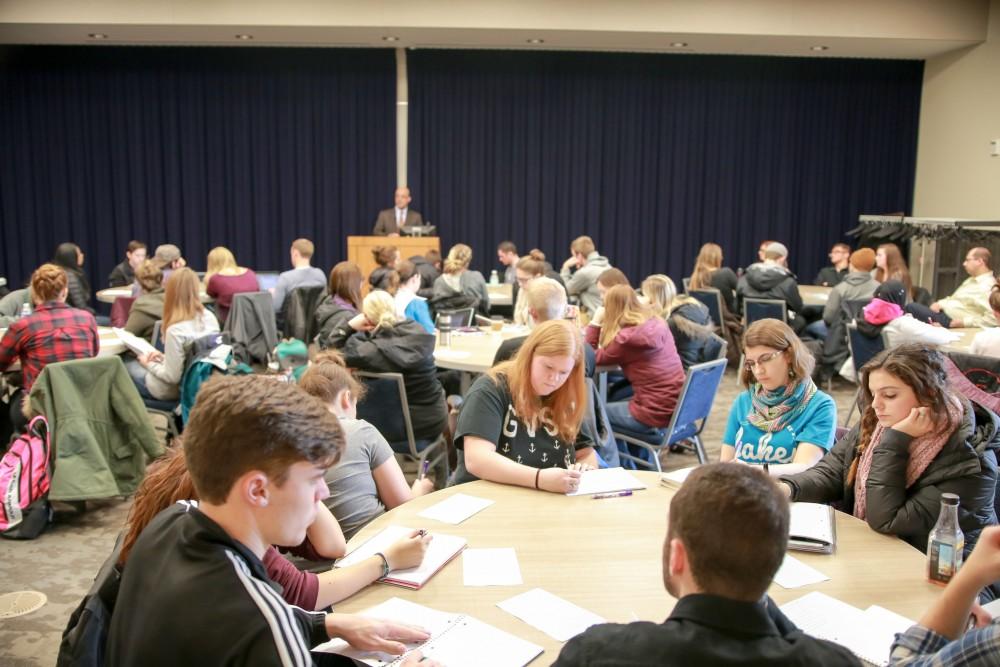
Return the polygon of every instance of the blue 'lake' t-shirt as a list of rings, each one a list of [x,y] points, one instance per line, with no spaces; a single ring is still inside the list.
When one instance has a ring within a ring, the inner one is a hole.
[[[834,442],[836,427],[836,407],[832,397],[818,390],[803,412],[775,433],[766,433],[750,423],[747,418],[752,408],[751,394],[749,390],[741,393],[736,399],[729,414],[727,425],[722,442],[735,448],[736,459],[751,464],[778,464],[791,463],[798,443],[803,442],[815,445],[828,452]]]

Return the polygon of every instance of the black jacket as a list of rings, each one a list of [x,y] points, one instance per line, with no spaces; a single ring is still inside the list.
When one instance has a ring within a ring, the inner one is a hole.
[[[126,260],[116,265],[109,275],[108,280],[108,288],[129,286],[134,282],[135,278],[134,273],[128,261]]]
[[[847,665],[860,665],[859,661],[845,648],[833,643],[808,636],[790,621],[770,598],[754,603],[735,600],[707,594],[690,594],[679,599],[668,619],[660,625],[640,620],[626,625],[610,623],[595,625],[566,643],[553,667],[689,666],[757,666],[761,667]]]
[[[849,269],[846,267],[843,269],[837,269],[831,265],[821,269],[814,280],[815,285],[834,287],[842,281],[847,274]]]
[[[348,325],[349,321],[359,313],[356,309],[343,305],[331,295],[327,295],[315,310],[313,331],[317,332],[315,340],[322,349],[343,347],[344,343],[354,332]]]
[[[722,267],[712,272],[710,279],[710,287],[714,288],[719,290],[726,307],[731,314],[738,315],[739,313],[736,295],[738,284],[738,279],[734,271],[728,267]]]
[[[896,535],[922,551],[926,551],[928,536],[939,515],[941,493],[954,493],[960,496],[959,521],[965,536],[966,555],[971,551],[982,529],[997,522],[994,506],[997,478],[997,450],[1000,445],[997,416],[985,408],[962,399],[965,406],[962,422],[920,478],[908,489],[905,485],[905,473],[911,437],[893,429],[887,429],[878,448],[874,452],[867,484],[867,522],[875,531]],[[825,503],[839,501],[842,510],[851,513],[854,507],[854,487],[847,484],[847,474],[855,456],[860,426],[855,426],[813,467],[801,473],[780,478],[792,487],[792,500]]]
[[[447,421],[447,410],[444,391],[438,379],[434,360],[435,336],[427,333],[421,325],[412,320],[402,320],[392,327],[381,328],[373,332],[356,332],[347,339],[342,351],[348,366],[362,370],[374,372],[397,372],[403,375],[410,415],[415,437],[419,439],[434,439],[441,435]]]
[[[64,268],[68,281],[68,294],[66,303],[74,308],[84,310],[93,314],[95,311],[90,305],[91,292],[89,283],[81,271]]]
[[[375,268],[369,276],[369,283],[372,289],[378,289],[387,290],[389,286],[389,278],[394,269],[380,266]]]
[[[421,278],[421,284],[417,294],[426,299],[430,299],[433,295],[433,285],[440,273],[426,258],[421,255],[418,255],[408,258],[414,265]]]
[[[123,573],[107,644],[108,665],[141,665],[148,667],[183,665],[312,665],[309,647],[327,640],[324,613],[307,611],[288,605],[268,578],[262,562],[242,544],[230,537],[221,527],[190,504],[178,503],[160,512],[144,530],[135,545]],[[281,660],[279,645],[287,659]]]
[[[789,310],[797,312],[802,310],[803,302],[799,292],[796,276],[787,269],[775,264],[755,263],[749,267],[745,273],[739,280],[737,288],[738,295],[741,299],[746,297],[776,299],[786,302]]]
[[[708,343],[713,340],[712,335],[712,325],[708,309],[705,305],[696,301],[684,303],[672,310],[667,321],[684,368],[706,361],[705,350]]]

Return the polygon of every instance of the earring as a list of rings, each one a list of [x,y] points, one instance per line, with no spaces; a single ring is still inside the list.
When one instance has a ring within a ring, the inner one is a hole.
[[[795,374],[793,370],[790,367],[788,373],[789,378],[793,379],[795,378]]]

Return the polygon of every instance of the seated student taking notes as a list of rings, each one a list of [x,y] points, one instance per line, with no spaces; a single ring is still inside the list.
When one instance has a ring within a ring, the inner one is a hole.
[[[514,358],[495,367],[476,381],[466,397],[457,425],[455,446],[464,452],[464,465],[460,460],[455,482],[478,478],[559,493],[571,492],[578,489],[581,471],[598,466],[592,441],[580,429],[587,405],[582,336],[574,324],[564,320],[552,320],[539,325],[528,337]]]
[[[815,363],[813,357],[787,324],[772,318],[754,322],[746,331],[743,338],[745,361],[740,373],[741,382],[747,389],[736,398],[731,409],[722,442],[721,460],[768,466],[771,475],[788,474],[802,471],[816,464],[833,445],[836,426],[836,407],[832,398],[817,388],[810,376]]]

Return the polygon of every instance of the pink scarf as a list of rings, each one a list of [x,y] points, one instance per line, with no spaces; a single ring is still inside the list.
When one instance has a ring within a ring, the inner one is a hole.
[[[944,447],[951,435],[960,424],[964,414],[964,407],[956,397],[949,397],[947,408],[947,418],[941,427],[922,436],[912,439],[908,446],[909,458],[907,462],[905,487],[909,488],[916,482]],[[865,521],[867,512],[867,481],[870,471],[874,451],[880,444],[885,428],[878,424],[873,432],[870,443],[862,453],[854,483],[855,498],[853,515]]]

